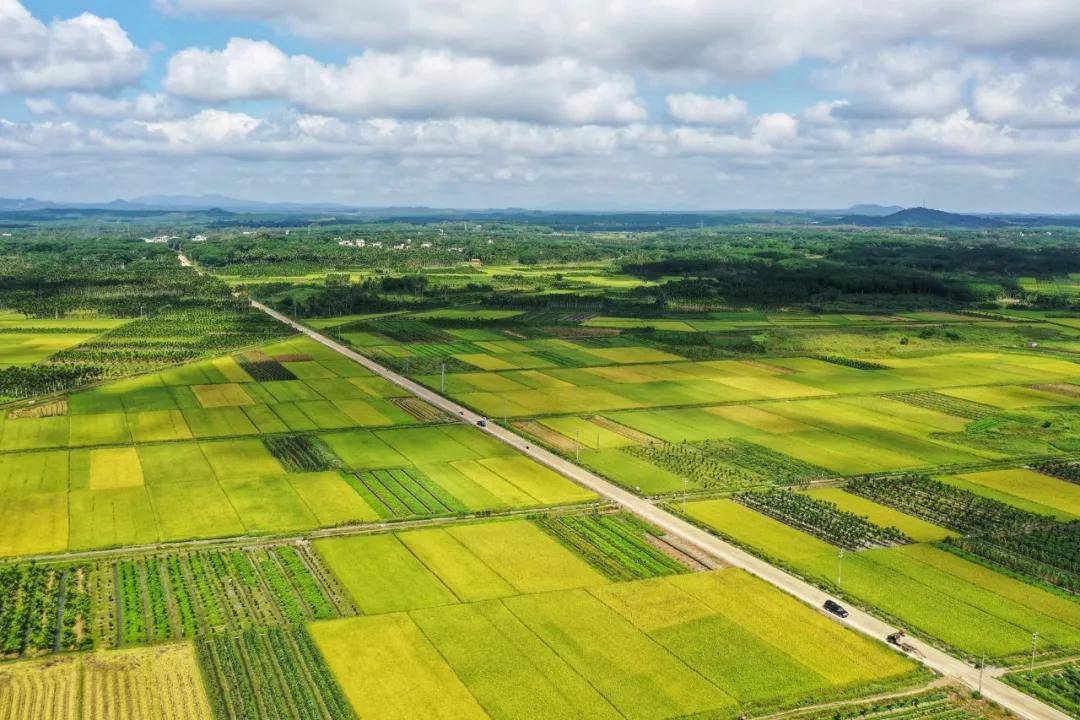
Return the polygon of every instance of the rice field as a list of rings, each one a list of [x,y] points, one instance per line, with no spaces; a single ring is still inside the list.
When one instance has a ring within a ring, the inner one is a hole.
[[[740,570],[706,566],[653,527],[591,505],[599,497],[304,337],[293,338],[90,388],[0,416],[0,558],[143,545],[143,550],[78,564],[0,566],[44,569],[9,578],[31,602],[0,607],[33,619],[28,633],[0,624],[18,659],[0,666],[0,718],[48,717],[187,718],[695,718],[751,715],[900,687],[926,678],[904,655],[855,633]],[[911,351],[886,347],[885,333],[858,343],[857,326],[890,323],[909,333],[925,324],[979,323],[968,316],[935,313],[890,317],[732,312],[653,318],[466,307],[378,316],[353,316],[319,323],[362,351],[434,388],[445,385],[446,394],[641,494],[675,497],[688,490],[720,494],[787,486],[782,496],[827,501],[892,540],[840,555],[837,535],[807,532],[729,499],[689,500],[684,509],[694,520],[845,598],[962,654],[1008,664],[1027,654],[1034,631],[1046,656],[1080,653],[1080,612],[1073,600],[971,560],[946,542],[952,531],[844,490],[836,481],[869,473],[927,472],[970,491],[1063,523],[1080,517],[1075,483],[1019,467],[1076,449],[1069,430],[1079,366],[1059,355],[940,342]],[[699,341],[707,334],[736,332],[744,343],[757,341],[752,334],[781,329],[790,344],[766,355]],[[161,548],[158,543],[240,537],[228,547]],[[19,347],[12,332],[10,358],[49,349]],[[296,539],[319,528],[337,528],[325,537]],[[482,516],[510,510],[523,514],[491,521]],[[1041,684],[1061,688],[1060,672]]]
[[[444,425],[448,418],[428,407],[403,403],[398,389],[316,343],[294,337],[233,356],[223,356],[70,394],[65,415],[0,418],[0,509],[13,520],[0,526],[0,557],[232,536],[292,533],[321,527],[406,518],[588,502],[596,496],[524,458],[510,457],[508,449],[471,428]]]
[[[850,553],[840,558],[837,547],[727,499],[686,503],[686,514],[726,537],[788,567],[803,576],[837,590],[896,619],[909,628],[940,640],[963,654],[1008,660],[1030,652],[1032,632],[1039,632],[1043,652],[1076,652],[1080,647],[1080,607],[1072,601],[931,546],[920,544]]]
[[[1064,521],[1080,519],[1080,485],[1030,470],[1020,468],[966,473],[946,478],[947,482],[957,484],[978,494],[996,499],[1019,508],[1051,516]]]
[[[496,718],[661,718],[730,711],[753,705],[784,704],[812,695],[824,697],[841,689],[883,687],[913,674],[911,662],[873,642],[861,639],[739,570],[713,572],[510,596],[508,587],[488,586],[498,597],[312,624],[311,632],[359,717],[406,718],[417,716]],[[796,626],[807,642],[784,641]],[[825,662],[816,654],[823,645],[829,648]]]
[[[178,644],[136,649],[116,650],[42,661],[21,662],[0,667],[0,718],[10,720],[204,720],[213,716],[191,645]]]
[[[544,327],[531,330],[541,336],[510,341],[508,332],[496,328],[474,331],[440,325],[440,332],[480,333],[469,352],[451,356],[474,368],[469,372],[448,372],[444,378],[421,369],[414,376],[489,417],[506,418],[565,456],[587,452],[590,466],[624,485],[671,493],[681,484],[653,480],[645,473],[619,471],[629,462],[610,450],[642,444],[641,440],[616,432],[597,432],[593,418],[599,417],[655,440],[677,443],[736,437],[837,475],[901,471],[923,471],[1071,449],[1066,436],[1059,442],[988,440],[972,421],[1014,411],[1062,412],[1075,405],[1075,396],[1057,389],[1080,377],[1075,363],[1051,357],[1000,351],[942,350],[932,354],[863,357],[844,354],[844,333],[839,333],[835,351],[814,356],[790,356],[743,360],[693,360],[638,344],[626,333],[675,322],[668,332],[700,332],[691,325],[729,322],[727,318],[693,322],[624,318],[591,319],[578,329],[605,328],[604,340],[567,332],[556,338],[543,336]],[[761,317],[732,321],[800,327],[849,325],[856,321],[835,316],[782,316],[772,319]],[[867,322],[969,322],[970,318],[917,313],[909,317],[877,318]],[[420,352],[418,344],[407,340],[374,348],[404,357]],[[669,469],[650,463],[648,473],[662,476]],[[559,363],[539,362],[557,356]]]

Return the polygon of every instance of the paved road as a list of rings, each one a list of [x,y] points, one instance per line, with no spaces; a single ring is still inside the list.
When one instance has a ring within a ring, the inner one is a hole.
[[[483,431],[583,486],[616,503],[660,528],[696,546],[729,564],[743,569],[819,609],[829,595],[818,588],[732,545],[608,481],[536,445],[503,427],[489,422]],[[474,426],[481,416],[462,406],[260,303],[252,301],[252,305],[325,346],[356,362],[429,403]],[[1001,671],[987,668],[982,684],[983,695],[1023,717],[1033,720],[1069,720],[1067,715],[1012,688],[994,677]],[[916,639],[909,639],[916,652],[915,659],[946,676],[958,680],[974,689],[979,687],[979,670],[972,666],[938,649]],[[882,640],[895,631],[892,626],[861,610],[849,607],[850,615],[847,619],[832,618],[867,635]]]

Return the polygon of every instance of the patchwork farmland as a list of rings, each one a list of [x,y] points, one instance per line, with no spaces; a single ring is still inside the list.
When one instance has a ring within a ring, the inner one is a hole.
[[[339,342],[485,417],[480,428],[325,346],[219,297],[221,316],[200,308],[206,332],[188,345],[170,306],[147,318],[78,312],[65,319],[0,314],[0,365],[53,368],[108,355],[110,371],[5,397],[0,431],[0,718],[398,719],[417,718],[729,718],[1006,720],[1007,712],[970,692],[970,676],[937,677],[911,642],[987,667],[987,677],[1070,714],[1080,639],[1079,364],[1065,348],[1080,331],[1067,317],[947,310],[832,313],[714,309],[657,313],[622,301],[655,284],[605,267],[509,266],[441,275],[455,289],[485,277],[505,296],[505,306],[381,294],[389,309],[310,321]],[[501,426],[725,541],[908,634],[889,645],[803,601],[653,519],[653,525],[484,431]],[[602,309],[522,303],[521,282],[568,283]],[[282,273],[255,283],[271,295],[285,277],[323,284],[322,275]]]

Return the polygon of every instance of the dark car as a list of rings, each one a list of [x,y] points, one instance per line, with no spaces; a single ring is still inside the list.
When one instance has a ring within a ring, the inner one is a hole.
[[[845,608],[838,603],[830,599],[824,603],[824,608],[829,612],[842,618],[848,617],[849,613]]]
[[[486,419],[481,419],[477,421],[477,425],[482,428],[487,426],[487,422]]]

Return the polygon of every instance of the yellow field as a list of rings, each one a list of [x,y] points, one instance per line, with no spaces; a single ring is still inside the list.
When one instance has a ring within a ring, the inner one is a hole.
[[[741,390],[755,393],[760,396],[772,399],[782,399],[804,397],[835,395],[831,391],[809,386],[801,383],[773,376],[765,376],[763,377],[723,377],[715,378],[715,382]]]
[[[144,648],[74,655],[40,661],[18,662],[0,667],[0,720],[210,720],[212,716],[191,644],[176,644]]]
[[[775,434],[780,433],[807,431],[813,430],[813,427],[802,422],[766,411],[756,406],[748,405],[731,405],[709,408],[705,408],[708,413],[748,426],[753,429]]]
[[[90,452],[90,471],[89,488],[93,490],[100,490],[125,487],[142,486],[144,482],[141,466],[136,449],[132,447],[112,448],[95,449]]]
[[[27,494],[22,496],[0,496],[0,543],[0,557],[64,551],[67,547],[68,529],[68,496],[66,491]]]
[[[310,628],[311,634],[354,708],[364,708],[364,718],[376,720],[413,720],[418,717],[433,720],[484,720],[489,717],[407,614],[393,613],[385,615],[352,618],[312,624]]]
[[[231,356],[216,357],[211,361],[212,365],[225,376],[226,379],[231,382],[251,382],[252,378],[243,369]]]
[[[80,664],[76,657],[69,656],[41,661],[21,662],[0,666],[0,720],[77,720]]]
[[[82,719],[88,720],[209,720],[212,716],[191,645],[178,644],[91,654],[86,657],[84,665]]]
[[[189,386],[203,408],[207,408],[246,405],[251,405],[256,403],[238,383],[223,383],[208,385],[195,385]]]

